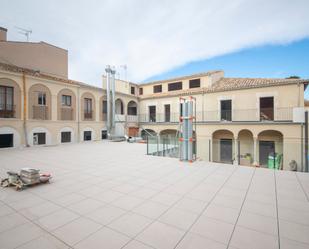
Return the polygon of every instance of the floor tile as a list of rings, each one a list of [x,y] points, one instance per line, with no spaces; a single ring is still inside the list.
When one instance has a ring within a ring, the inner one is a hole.
[[[206,202],[196,200],[188,198],[183,198],[175,204],[175,207],[180,209],[194,213],[199,214],[201,213],[208,203]]]
[[[235,224],[239,214],[239,211],[236,209],[231,208],[218,205],[210,204],[207,208],[203,213],[203,216],[209,217],[215,219],[223,221],[228,223]]]
[[[226,249],[227,245],[208,239],[199,235],[194,234],[192,233],[188,233],[177,246],[176,249]]]
[[[18,249],[34,249],[38,248],[47,249],[69,249],[68,245],[57,239],[53,236],[46,234],[45,234],[40,237],[30,241],[24,244],[17,248]]]
[[[278,226],[277,219],[270,217],[268,217],[251,213],[243,211],[242,211],[240,215],[238,220],[237,225],[261,232],[270,234],[276,236],[278,235]]]
[[[168,206],[158,203],[150,201],[148,201],[133,209],[132,208],[132,212],[134,212],[138,214],[140,214],[153,219],[156,219],[164,213],[168,208]]]
[[[0,233],[13,228],[20,225],[27,223],[28,223],[28,220],[24,217],[21,215],[17,213],[12,213],[5,216],[0,217]]]
[[[122,248],[123,249],[153,249],[153,247],[148,246],[138,241],[134,240],[130,241],[127,245]]]
[[[139,198],[131,196],[124,196],[122,197],[121,197],[115,201],[111,203],[113,205],[126,210],[131,210],[135,207],[139,205],[144,202],[144,199]]]
[[[149,227],[136,237],[136,240],[138,240],[155,248],[164,249],[171,249],[175,247],[182,237],[184,233],[184,231],[178,229],[164,224],[159,222],[154,222],[154,223],[149,226]]]
[[[53,234],[58,238],[59,238],[66,243],[72,246],[78,242],[82,240],[88,236],[101,228],[103,226],[88,219],[84,218],[81,217],[53,231]]]
[[[91,235],[85,239],[74,246],[74,248],[79,249],[96,249],[100,248],[113,249],[120,249],[126,244],[130,241],[130,238],[126,236],[112,230],[108,228],[105,227]]]
[[[103,225],[107,225],[108,224],[119,217],[126,213],[127,211],[111,205],[106,205],[91,212],[85,215],[87,217],[93,220],[94,221],[99,223]]]
[[[148,225],[152,222],[152,220],[143,216],[133,213],[127,213],[109,224],[108,227],[109,227],[130,237],[134,237],[135,236],[139,233]]]
[[[278,213],[279,219],[286,220],[290,222],[297,223],[309,226],[309,210],[305,211],[299,211],[287,208],[282,207],[278,209]]]
[[[198,216],[199,215],[195,214],[175,208],[171,208],[159,218],[159,221],[176,227],[180,229],[187,230],[194,222],[197,218]]]
[[[48,201],[44,203],[37,206],[25,209],[20,210],[20,213],[27,217],[29,219],[34,220],[45,216],[58,210],[62,208],[62,207],[59,206]]]
[[[79,217],[80,216],[76,214],[71,211],[64,209],[62,209],[57,211],[39,219],[34,222],[41,226],[50,231],[51,231],[70,222],[75,219]]]
[[[228,242],[231,236],[234,227],[232,224],[224,222],[210,218],[203,216],[202,215],[196,223],[195,223],[191,229],[191,232],[196,233],[207,238],[220,242],[224,244],[228,244]]]
[[[235,230],[232,237],[230,244],[232,246],[241,249],[249,249],[247,248],[254,249],[279,249],[279,245],[277,237],[267,234],[259,232],[249,229],[241,227],[236,226]]]
[[[106,205],[106,203],[89,198],[88,199],[82,200],[76,203],[69,205],[67,208],[81,215],[83,215],[93,211],[102,206]]]
[[[306,244],[291,240],[284,238],[280,238],[280,249],[307,249],[309,248],[309,244]]]
[[[280,238],[285,238],[303,243],[305,243],[309,244],[309,238],[308,233],[309,235],[309,226],[301,225],[303,224],[294,223],[279,219],[279,224]]]

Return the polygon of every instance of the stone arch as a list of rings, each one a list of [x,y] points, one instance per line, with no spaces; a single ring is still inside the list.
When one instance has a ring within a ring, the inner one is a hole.
[[[60,120],[76,120],[76,96],[72,90],[66,88],[59,90],[57,97],[57,119]],[[68,101],[63,99],[62,95],[66,96],[70,96],[71,98],[71,102],[69,106],[68,103],[69,105]]]
[[[13,89],[13,95],[12,102],[14,103],[8,103],[0,109],[4,111],[0,111],[0,117],[9,117],[21,119],[21,113],[22,93],[21,89],[19,85],[16,81],[6,78],[0,78],[0,86],[8,87],[12,87]],[[1,106],[1,104],[3,105],[5,103],[0,103]]]
[[[142,130],[141,131],[141,136],[144,140],[148,137],[146,136],[150,136],[151,133],[152,136],[156,136],[157,134],[154,130],[150,129],[144,129]]]
[[[253,132],[247,129],[243,129],[238,132],[237,140],[238,138],[238,161],[240,165],[242,165],[249,166],[253,164],[254,160],[254,136]]]
[[[47,128],[43,127],[34,127],[28,134],[28,142],[30,146],[34,146],[34,134],[37,133],[45,133],[45,144],[41,144],[44,145],[51,145],[52,143],[52,137],[50,132]]]
[[[212,160],[216,162],[219,162],[232,164],[235,158],[234,157],[234,150],[235,152],[234,143],[234,135],[232,131],[225,129],[221,129],[214,131],[212,134]]]
[[[75,136],[75,132],[73,128],[69,126],[65,126],[67,127],[62,127],[59,131],[57,135],[57,141],[60,145],[62,143],[61,138],[61,133],[64,132],[71,132],[71,141],[66,143],[72,143],[76,142]]]
[[[124,115],[125,113],[125,109],[124,102],[121,98],[117,98],[115,102],[115,113],[117,114]]]
[[[52,106],[52,97],[50,89],[45,85],[41,84],[35,84],[30,87],[28,92],[29,100],[28,111],[29,115],[29,119],[51,120]],[[41,94],[45,95],[45,102],[40,98]]]
[[[127,113],[128,115],[132,115],[134,116],[138,115],[138,106],[137,102],[136,102],[132,100],[128,102],[127,107]]]
[[[99,102],[99,116],[101,121],[107,121],[107,98],[104,94],[104,96],[101,96]]]

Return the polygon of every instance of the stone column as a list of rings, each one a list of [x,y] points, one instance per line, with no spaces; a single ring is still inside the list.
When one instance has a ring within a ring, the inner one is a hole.
[[[254,142],[254,150],[253,154],[254,152],[253,157],[253,165],[258,165],[259,161],[258,163],[257,150],[257,148],[258,138],[256,137],[253,138]]]
[[[238,147],[238,139],[236,138],[234,138],[234,160],[233,164],[235,165],[239,165],[238,158],[238,152],[239,154]]]

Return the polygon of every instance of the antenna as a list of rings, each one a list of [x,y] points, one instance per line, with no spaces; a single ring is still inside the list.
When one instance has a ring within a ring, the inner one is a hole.
[[[29,37],[31,33],[32,35],[32,30],[28,29],[26,29],[19,27],[15,26],[15,28],[19,30],[18,33],[23,34],[25,37],[26,35],[26,39],[28,43],[29,41]]]

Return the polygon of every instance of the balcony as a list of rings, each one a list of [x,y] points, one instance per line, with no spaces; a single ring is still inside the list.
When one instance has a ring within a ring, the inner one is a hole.
[[[61,120],[73,120],[73,108],[67,107],[62,107],[61,110]]]
[[[48,120],[49,116],[48,118],[48,106],[38,105],[34,105],[33,108],[33,113],[32,117],[33,119],[44,120]]]
[[[93,112],[91,111],[86,111],[88,112],[84,112],[84,119],[87,120],[92,120],[93,118]]]
[[[115,114],[115,121],[118,122],[125,122],[126,119],[124,114]]]
[[[137,123],[138,121],[138,116],[136,115],[127,115],[127,122],[132,123]]]
[[[286,107],[288,108],[261,109],[261,110],[257,108],[253,109],[236,109],[231,111],[225,110],[222,112],[218,110],[199,112],[196,113],[196,121],[199,122],[262,122],[293,122],[293,107]],[[171,113],[168,118],[164,113],[158,113],[154,115],[144,114],[139,114],[139,122],[144,123],[179,123],[179,113]]]
[[[0,105],[0,118],[15,118],[15,105],[1,104]]]

